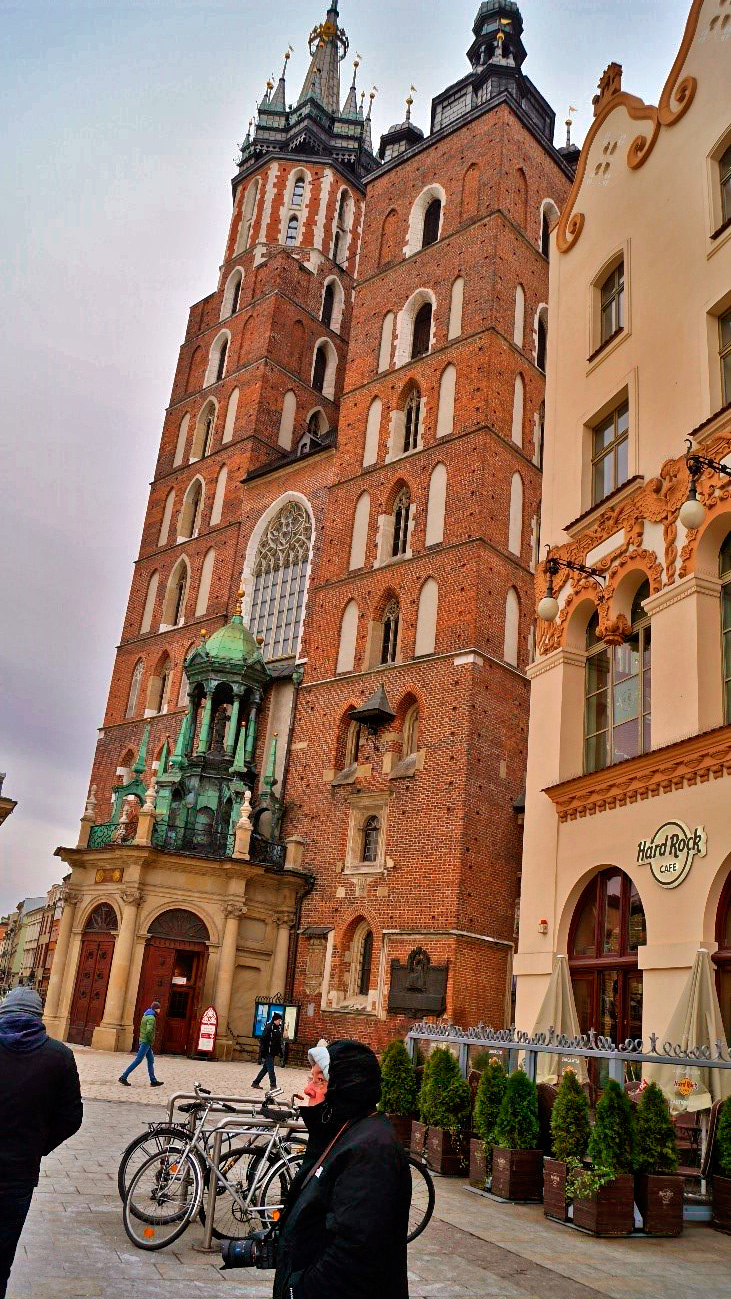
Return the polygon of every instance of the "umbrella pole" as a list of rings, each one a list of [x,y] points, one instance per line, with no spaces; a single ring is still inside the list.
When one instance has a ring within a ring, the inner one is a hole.
[[[701,1169],[704,1167],[706,1154],[708,1135],[708,1111],[704,1110],[701,1117]],[[702,1176],[701,1181],[701,1194],[705,1197],[707,1188],[706,1178]]]

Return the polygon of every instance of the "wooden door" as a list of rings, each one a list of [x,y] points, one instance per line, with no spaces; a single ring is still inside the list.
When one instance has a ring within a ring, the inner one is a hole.
[[[154,1049],[161,1050],[160,1027],[166,1015],[174,961],[174,948],[168,941],[152,938],[146,942],[134,1020],[134,1045],[138,1044],[140,1020],[145,1011],[155,999],[160,1002],[161,1009],[158,1015],[158,1027]]]
[[[71,1010],[68,1040],[73,1043],[90,1046],[94,1029],[101,1021],[103,1017],[115,940],[113,935],[85,936],[82,941],[79,963]]]
[[[140,1019],[153,1000],[159,1001],[161,1006],[154,1050],[158,1053],[184,1054],[191,1049],[199,1015],[207,950],[205,945],[157,937],[153,937],[147,940],[141,975],[134,1024],[136,1044],[138,1037]]]
[[[169,1053],[184,1054],[188,1050],[193,1022],[197,1018],[199,977],[203,954],[186,948],[176,948],[172,981],[165,1020],[162,1026],[162,1040],[161,1049]]]

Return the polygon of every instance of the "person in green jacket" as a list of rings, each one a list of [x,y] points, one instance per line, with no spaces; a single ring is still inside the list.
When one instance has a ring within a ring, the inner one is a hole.
[[[160,1001],[153,1001],[150,1007],[145,1011],[140,1023],[139,1044],[137,1055],[133,1061],[118,1079],[122,1085],[129,1086],[128,1076],[146,1057],[151,1087],[158,1087],[164,1084],[155,1078],[155,1064],[153,1046],[155,1040],[157,1021],[157,1016],[160,1010]]]

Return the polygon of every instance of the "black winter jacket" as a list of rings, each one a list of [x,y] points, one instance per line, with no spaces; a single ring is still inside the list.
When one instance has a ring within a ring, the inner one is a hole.
[[[406,1157],[386,1116],[376,1115],[358,1119],[336,1144],[316,1173],[288,1206],[278,1246],[273,1299],[408,1299],[407,1239],[412,1177]]]
[[[0,1038],[0,1187],[15,1184],[37,1185],[41,1159],[76,1132],[82,1124],[83,1110],[78,1073],[72,1051],[64,1044],[46,1036],[39,1020],[37,1024],[38,1045],[29,1050],[27,1044],[20,1050],[14,1049],[9,1034],[3,1034],[5,1042]],[[2,1016],[0,1022],[4,1028],[8,1017]]]
[[[280,1056],[282,1052],[282,1030],[281,1026],[270,1021],[263,1031],[260,1041],[260,1060],[264,1060],[267,1056]]]

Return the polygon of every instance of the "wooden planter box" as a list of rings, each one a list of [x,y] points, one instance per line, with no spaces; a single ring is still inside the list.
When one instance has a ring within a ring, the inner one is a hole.
[[[682,1233],[683,1219],[684,1179],[677,1175],[651,1175],[635,1174],[635,1200],[643,1219],[643,1228],[646,1234],[654,1236],[676,1236]]]
[[[544,1160],[543,1175],[543,1193],[544,1215],[561,1221],[568,1221],[568,1202],[566,1196],[567,1166],[565,1162],[548,1157]]]
[[[411,1153],[421,1158],[425,1157],[426,1153],[426,1145],[428,1129],[426,1125],[417,1120],[412,1120],[410,1146]]]
[[[630,1174],[621,1174],[601,1188],[596,1195],[586,1199],[576,1198],[573,1203],[573,1220],[575,1225],[595,1235],[612,1237],[632,1234],[634,1223],[633,1205],[634,1201],[634,1177]]]
[[[389,1113],[387,1116],[393,1127],[399,1144],[407,1150],[409,1150],[411,1145],[412,1131],[412,1122],[411,1118],[403,1115]]]
[[[493,1194],[504,1199],[522,1201],[541,1201],[543,1188],[543,1153],[541,1149],[525,1150],[511,1150],[496,1145],[493,1151],[491,1190]]]
[[[715,1229],[731,1234],[731,1178],[724,1177],[719,1175],[714,1175],[712,1179],[713,1190],[712,1211],[712,1224]]]
[[[487,1180],[487,1163],[484,1143],[481,1138],[471,1137],[469,1148],[469,1180],[472,1185],[484,1190]]]
[[[428,1131],[426,1151],[428,1165],[434,1171],[444,1176],[467,1176],[469,1163],[469,1149],[467,1135],[459,1134],[455,1139],[448,1131],[435,1127],[429,1127]]]

